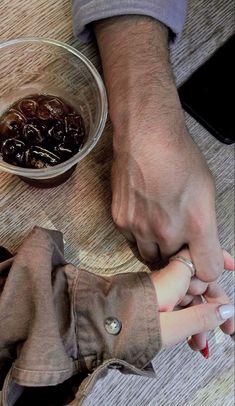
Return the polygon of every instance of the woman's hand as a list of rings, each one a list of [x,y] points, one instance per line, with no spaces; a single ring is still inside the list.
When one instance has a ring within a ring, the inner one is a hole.
[[[202,350],[206,344],[206,333],[220,325],[223,332],[230,335],[234,333],[234,306],[231,305],[228,297],[222,288],[215,282],[208,284],[199,280],[195,277],[191,277],[190,269],[183,263],[173,260],[170,264],[159,272],[153,272],[150,276],[155,288],[159,304],[161,331],[163,347],[173,346],[187,337],[191,337],[189,344],[192,349],[197,350]],[[230,270],[234,270],[234,259],[224,250],[224,268]],[[184,249],[177,254],[191,259],[188,250]],[[207,303],[202,303],[202,296],[204,299]]]

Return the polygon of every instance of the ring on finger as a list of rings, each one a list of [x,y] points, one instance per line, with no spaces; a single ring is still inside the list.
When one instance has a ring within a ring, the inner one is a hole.
[[[169,260],[169,262],[174,261],[178,261],[184,264],[189,268],[191,272],[191,276],[193,277],[196,273],[196,269],[192,261],[189,259],[181,255],[176,255],[172,256]]]

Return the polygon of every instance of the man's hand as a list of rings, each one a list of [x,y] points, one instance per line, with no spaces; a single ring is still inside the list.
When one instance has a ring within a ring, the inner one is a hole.
[[[168,32],[164,26],[148,17],[129,16],[108,19],[95,24],[95,30],[101,54],[110,107],[110,115],[114,130],[113,146],[114,150],[114,158],[112,174],[112,187],[113,191],[112,212],[114,221],[127,238],[136,240],[140,254],[146,260],[168,257],[179,250],[184,244],[188,244],[193,261],[197,270],[197,277],[204,281],[214,281],[223,270],[223,259],[218,237],[215,210],[215,195],[213,179],[200,152],[188,134],[170,67],[168,51]]]

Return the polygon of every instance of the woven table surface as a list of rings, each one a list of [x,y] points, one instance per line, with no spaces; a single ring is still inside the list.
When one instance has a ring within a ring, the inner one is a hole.
[[[93,272],[111,274],[119,272],[145,271],[146,267],[135,257],[134,252],[113,225],[110,210],[111,199],[110,180],[110,171],[112,156],[112,129],[108,121],[102,138],[92,153],[82,161],[72,176],[65,184],[53,189],[36,189],[24,183],[15,176],[0,172],[0,245],[5,245],[10,250],[15,251],[34,224],[48,228],[58,229],[64,233],[66,259]],[[200,354],[192,352],[184,342],[172,349],[163,351],[154,360],[156,379],[148,379],[140,377],[123,375],[119,371],[112,370],[96,384],[92,393],[86,400],[86,405],[111,406],[230,406],[234,405],[234,349],[232,340],[217,330],[209,335],[210,357],[207,361]],[[199,0],[195,1],[191,0],[184,32],[178,43],[172,50],[172,58],[177,84],[181,83],[221,45],[234,33],[234,0]],[[71,8],[69,0],[0,0],[0,41],[21,36],[37,36],[57,39],[74,46],[88,57],[100,71],[100,62],[96,46],[93,42],[83,44],[74,38],[72,30]],[[221,245],[233,254],[234,246],[234,147],[220,143],[192,118],[186,114],[187,124],[191,134],[203,153],[215,178],[217,190],[216,203]],[[233,277],[231,273],[225,272],[221,278],[221,282],[234,303]]]

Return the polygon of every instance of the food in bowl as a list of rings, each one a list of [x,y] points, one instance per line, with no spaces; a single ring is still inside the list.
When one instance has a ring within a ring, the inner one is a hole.
[[[48,94],[33,94],[25,97],[17,101],[7,109],[0,118],[0,151],[3,161],[15,166],[34,169],[40,169],[59,164],[67,160],[80,151],[84,143],[86,134],[84,121],[81,115],[68,103],[60,97]]]

